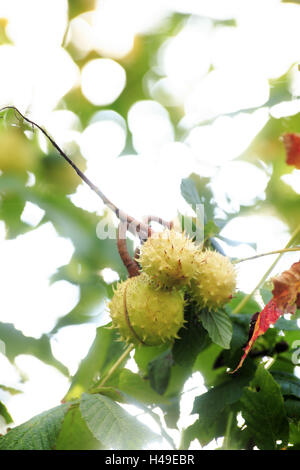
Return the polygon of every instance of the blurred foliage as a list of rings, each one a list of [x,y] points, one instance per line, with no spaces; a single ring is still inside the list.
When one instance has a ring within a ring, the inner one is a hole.
[[[71,19],[83,13],[94,9],[96,4],[96,0],[71,0],[73,1],[69,1],[69,19]]]
[[[196,421],[181,432],[181,449],[188,449],[194,439],[204,446],[216,438],[225,436],[224,447],[234,449],[253,449],[300,448],[300,379],[295,375],[293,342],[299,338],[299,329],[296,320],[279,319],[275,327],[259,338],[241,370],[230,376],[225,370],[236,367],[247,339],[251,316],[262,308],[255,300],[249,299],[237,315],[235,309],[246,295],[239,291],[225,309],[215,312],[186,310],[186,324],[173,345],[156,347],[139,346],[132,355],[139,370],[135,373],[125,367],[127,357],[112,369],[127,347],[109,325],[97,327],[94,342],[72,378],[62,405],[38,415],[0,438],[0,449],[137,449],[163,437],[173,445],[167,428],[176,429],[180,413],[180,401],[186,381],[196,372],[201,372],[207,391],[195,398],[192,413],[197,415]],[[0,122],[0,219],[5,223],[7,239],[12,239],[37,228],[22,221],[21,216],[27,200],[45,211],[39,226],[51,221],[58,235],[70,239],[74,247],[74,253],[69,263],[57,269],[50,281],[65,280],[79,287],[80,294],[77,305],[57,322],[53,329],[38,339],[26,336],[9,323],[0,323],[0,338],[5,344],[7,357],[12,363],[19,354],[31,354],[68,376],[67,367],[56,359],[52,353],[50,340],[62,327],[100,321],[106,299],[112,296],[113,286],[103,281],[100,271],[105,268],[112,268],[125,280],[127,273],[119,257],[115,240],[100,240],[96,234],[96,226],[104,217],[77,207],[69,198],[83,182],[50,146],[46,153],[41,150],[36,133],[28,139],[28,128],[16,119],[13,112],[9,112]],[[239,212],[219,214],[209,180],[196,174],[182,180],[181,188],[182,196],[193,209],[200,203],[205,206],[204,246],[223,252],[219,241],[234,245],[240,242],[222,238],[218,233],[226,223],[238,215],[275,213],[293,232],[300,224],[300,195],[280,179],[294,170],[285,163],[284,149],[279,137],[285,132],[300,132],[300,117],[300,113],[286,118],[271,118],[239,158],[257,165],[262,161],[271,171],[265,199],[250,207],[241,207]],[[73,111],[78,115],[84,128],[97,109],[113,109],[126,119],[129,108],[138,100],[150,99],[142,83],[160,46],[179,29],[187,16],[175,13],[161,32],[136,36],[133,51],[120,61],[127,75],[126,91],[112,104],[106,107],[93,106],[83,95],[78,86],[63,97],[61,108]],[[283,76],[270,82],[270,96],[264,108],[292,99],[289,87],[289,71]],[[121,403],[133,404],[152,416],[161,427],[161,436],[156,435],[122,409]],[[69,4],[69,19],[94,8],[95,0],[71,0]],[[175,127],[185,111],[179,107],[168,108],[172,122]],[[13,410],[8,411],[4,403],[0,402],[0,414],[8,424],[13,420]],[[87,163],[76,148],[71,158],[84,171]],[[135,152],[129,132],[124,154]],[[267,371],[259,363],[263,357],[274,358]],[[76,63],[81,67],[97,54],[93,52]],[[270,297],[270,291],[262,288],[261,295],[265,304]],[[4,25],[0,23],[0,40],[6,43]],[[153,410],[159,406],[164,416],[164,423]],[[257,108],[251,108],[228,114],[251,113]],[[234,27],[235,22],[227,19],[223,24]],[[29,172],[34,175],[34,183],[29,185]],[[3,391],[14,393],[13,389],[2,385]],[[104,387],[101,382],[113,370]],[[242,426],[238,419],[241,413],[244,420]],[[192,226],[197,222],[194,216]]]

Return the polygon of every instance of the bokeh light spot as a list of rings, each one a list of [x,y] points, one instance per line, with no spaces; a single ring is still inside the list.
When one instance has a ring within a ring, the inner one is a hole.
[[[174,130],[167,111],[162,105],[157,102],[150,100],[143,100],[135,103],[130,109],[128,115],[128,125],[133,137],[133,143],[136,150],[138,153],[144,152],[148,153],[155,152],[165,144],[174,140]]]
[[[126,82],[126,74],[124,68],[114,60],[106,58],[104,59],[95,59],[88,62],[83,68],[81,74],[81,88],[84,95],[93,105],[107,105],[112,103],[117,99],[124,89]]]
[[[267,185],[269,178],[265,172],[252,164],[242,161],[234,161],[222,166],[216,175],[212,180],[211,184],[216,202],[218,207],[224,210],[239,210],[241,204],[246,206],[253,204],[257,198],[264,198],[264,191]]]
[[[108,110],[95,113],[90,121],[89,125],[84,130],[80,138],[80,146],[82,154],[87,160],[89,170],[93,164],[93,168],[97,171],[97,167],[95,165],[103,164],[104,159],[115,157],[121,153],[125,145],[127,132],[125,120],[118,113]],[[99,173],[102,167],[98,166]]]

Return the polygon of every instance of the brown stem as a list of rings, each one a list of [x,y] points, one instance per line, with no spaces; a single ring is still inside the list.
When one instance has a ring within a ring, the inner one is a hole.
[[[101,198],[105,205],[111,209],[116,215],[120,220],[125,221],[127,225],[127,229],[135,235],[138,235],[140,239],[146,239],[151,235],[151,230],[148,225],[138,221],[121,210],[106,197],[99,188],[90,181],[85,175],[58,145],[46,131],[39,125],[27,117],[22,114],[16,107],[12,106],[6,106],[2,108],[1,107],[0,112],[10,109],[14,110],[16,114],[17,113],[21,116],[23,120],[30,124],[33,128],[35,127],[41,131],[46,138],[50,141],[53,146],[57,151],[68,163],[75,171],[82,180]]]
[[[127,248],[126,237],[127,225],[125,221],[121,221],[118,227],[117,234],[117,244],[119,253],[122,260],[128,272],[130,278],[140,274],[140,269],[138,264],[130,255]]]
[[[140,246],[139,246],[137,247],[136,248],[134,254],[134,260],[138,260],[140,255]],[[299,300],[300,302],[300,299]]]

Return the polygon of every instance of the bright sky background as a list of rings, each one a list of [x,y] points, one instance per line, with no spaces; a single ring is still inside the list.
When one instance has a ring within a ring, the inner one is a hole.
[[[297,114],[300,110],[300,74],[294,73],[291,88],[295,98],[293,102],[270,110],[263,108],[252,114],[241,113],[233,117],[219,117],[213,124],[197,127],[197,123],[223,113],[264,105],[269,96],[268,79],[278,77],[300,61],[300,7],[274,0],[209,0],[161,0],[157,2],[142,0],[99,0],[96,10],[74,18],[65,38],[67,22],[67,0],[0,0],[0,18],[7,18],[6,33],[13,44],[0,46],[0,105],[13,104],[45,127],[64,149],[75,140],[87,162],[87,174],[114,203],[138,218],[151,212],[169,220],[176,215],[177,209],[187,210],[180,193],[180,180],[193,172],[212,177],[212,186],[219,208],[228,209],[228,196],[232,208],[238,209],[240,204],[250,205],[258,198],[262,199],[270,176],[270,168],[236,160],[266,123],[270,112],[276,117]],[[12,323],[26,335],[37,337],[53,328],[57,318],[65,314],[76,305],[79,293],[76,287],[64,281],[49,284],[49,278],[59,266],[68,263],[73,251],[72,242],[58,236],[50,223],[15,240],[5,241],[5,226],[0,222],[1,293],[0,300],[0,321]],[[176,35],[166,40],[153,60],[152,69],[143,80],[149,99],[135,103],[128,112],[127,121],[113,110],[97,111],[84,130],[81,125],[80,117],[64,108],[63,96],[74,87],[80,87],[87,100],[97,106],[112,104],[126,89],[126,71],[117,61],[132,51],[135,36],[146,33],[154,33],[165,26],[172,11],[194,13]],[[18,373],[0,352],[1,383],[22,388],[25,393],[11,397],[0,391],[0,399],[4,399],[18,424],[47,409],[57,405],[68,389],[68,379],[51,367],[30,356],[18,356],[15,364],[29,379],[20,385]],[[258,253],[282,248],[290,237],[287,226],[273,214],[243,218],[237,217],[221,231],[224,236],[245,242],[256,242]],[[91,345],[97,324],[66,327],[52,338],[53,352],[73,373]],[[249,293],[275,258],[269,257],[241,264],[239,268],[239,288]],[[103,214],[103,206],[87,187],[80,185],[76,193],[70,197],[76,206]],[[194,396],[205,390],[199,373],[186,384],[185,390],[199,388],[183,395],[182,408],[188,414]],[[180,106],[185,114],[179,126],[186,136],[178,142],[166,107]],[[62,47],[63,40],[73,46],[78,59],[84,58],[93,49],[100,57],[91,60],[80,70],[69,54]],[[27,203],[21,219],[36,226],[44,213],[35,205]],[[256,252],[245,243],[236,248],[226,248],[228,256],[249,257]],[[300,169],[282,178],[300,194]],[[211,18],[226,19],[236,18],[237,27],[213,27]],[[287,254],[277,266],[277,273],[287,268],[298,259],[297,254]],[[127,155],[119,159],[130,131],[136,155]],[[141,192],[137,198],[135,189],[123,184],[129,175],[140,182]],[[108,315],[104,313],[98,324],[105,324]],[[193,416],[180,425],[186,426],[194,420]],[[215,71],[206,75],[212,63]],[[114,274],[107,270],[105,276]],[[45,143],[41,138],[41,149]]]

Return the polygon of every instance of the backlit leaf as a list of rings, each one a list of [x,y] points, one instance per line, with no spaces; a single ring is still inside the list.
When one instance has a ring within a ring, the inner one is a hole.
[[[113,401],[109,398],[102,395],[95,395],[83,394],[80,405],[80,409],[83,417],[86,422],[88,427],[95,437],[97,439],[109,448],[125,450],[127,449],[138,450],[146,446],[149,441],[156,440],[160,440],[159,436],[155,434],[148,428],[128,413],[118,404]]]
[[[283,142],[285,147],[286,153],[286,163],[289,165],[293,165],[297,168],[300,169],[300,134],[292,133],[285,133],[283,136]]]
[[[21,425],[10,430],[7,434],[0,438],[0,450],[50,450],[54,448],[56,440],[62,426],[63,420],[69,406],[65,404],[44,412]]]
[[[213,342],[217,344],[226,349],[229,349],[232,336],[232,324],[228,316],[225,312],[221,311],[205,311],[207,310],[201,312],[199,319],[201,320],[203,327],[207,330],[210,337]]]
[[[253,380],[250,384],[249,388],[245,389],[241,399],[242,405],[242,415],[247,426],[251,431],[256,444],[261,450],[272,450],[277,448],[277,442],[281,440],[280,448],[284,447],[287,443],[289,431],[289,427],[288,423],[282,395],[279,386],[275,381],[272,376],[263,366],[259,366]]]
[[[272,292],[273,296],[271,300],[266,305],[262,311],[253,315],[250,326],[249,337],[248,343],[244,349],[244,353],[238,365],[232,373],[233,373],[240,368],[257,338],[265,333],[271,325],[275,324],[281,315],[287,312],[295,313],[300,297],[300,261],[293,264],[290,269],[285,271],[281,274],[273,279],[274,288]]]

